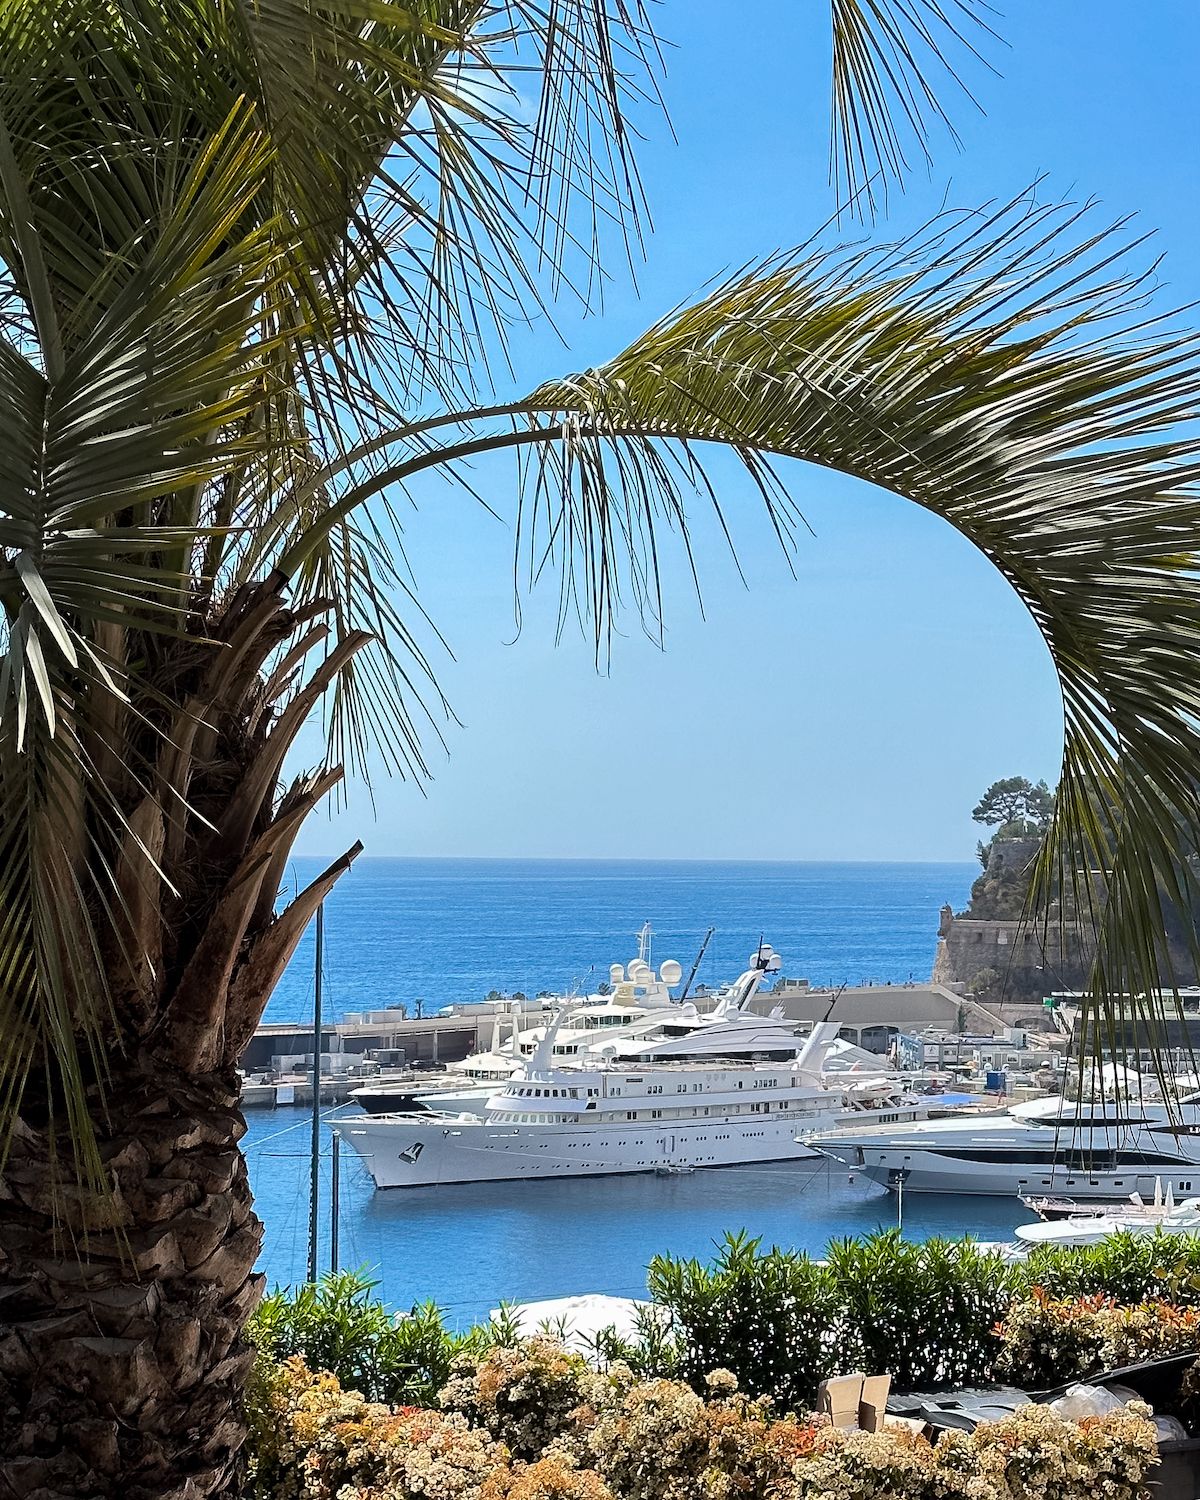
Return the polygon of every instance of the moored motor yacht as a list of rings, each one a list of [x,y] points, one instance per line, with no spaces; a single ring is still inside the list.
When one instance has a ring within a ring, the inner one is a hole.
[[[382,1078],[351,1092],[350,1100],[370,1114],[428,1110],[453,1113],[480,1113],[499,1084],[522,1072],[544,1036],[548,1025],[557,1018],[556,1057],[586,1052],[612,1038],[615,1026],[639,1031],[654,1025],[657,1014],[666,1011],[684,1012],[684,1004],[673,997],[670,990],[682,977],[681,965],[669,959],[656,975],[647,960],[652,930],[647,922],[638,933],[638,956],[627,965],[611,964],[608,982],[602,991],[581,995],[574,992],[553,1002],[511,1002],[491,1013],[491,1037],[487,1048],[448,1064],[444,1074],[436,1078]]]
[[[1157,1177],[1178,1196],[1200,1190],[1200,1094],[1192,1092],[1170,1105],[1147,1088],[1118,1099],[1086,1096],[1073,1100],[1057,1096],[1020,1103],[1000,1112],[912,1122],[896,1127],[879,1125],[818,1133],[808,1138],[813,1147],[885,1186],[911,1192],[1017,1196],[1067,1195],[1073,1200],[1122,1199],[1133,1192],[1152,1196]]]
[[[1178,1204],[1172,1202],[1168,1200],[1158,1205],[1148,1204],[1141,1200],[1123,1205],[1110,1205],[1102,1214],[1082,1214],[1050,1221],[1039,1219],[1032,1223],[1017,1226],[1015,1232],[1018,1240],[1027,1250],[1044,1245],[1063,1247],[1096,1244],[1117,1233],[1141,1236],[1157,1234],[1195,1234],[1200,1232],[1200,1199],[1193,1198]]]
[[[589,1061],[643,1063],[710,1058],[742,1058],[761,1062],[794,1059],[804,1040],[797,1025],[785,1020],[778,1008],[767,1017],[748,1008],[765,976],[778,971],[779,959],[767,945],[754,955],[755,963],[739,979],[715,991],[703,1012],[695,1003],[673,997],[670,990],[682,979],[681,965],[669,959],[656,975],[644,958],[645,946],[627,966],[611,965],[608,993],[564,998],[552,1022],[554,1033],[549,1049],[550,1065],[562,1066]],[[494,1032],[488,1052],[474,1054],[448,1068],[446,1077],[438,1080],[382,1080],[351,1092],[350,1100],[372,1114],[423,1111],[445,1114],[484,1114],[500,1083],[523,1077],[545,1041],[549,1025],[518,1030],[514,1024],[511,1034],[502,1040]],[[827,1053],[832,1068],[878,1068],[878,1059],[846,1043],[833,1041]]]

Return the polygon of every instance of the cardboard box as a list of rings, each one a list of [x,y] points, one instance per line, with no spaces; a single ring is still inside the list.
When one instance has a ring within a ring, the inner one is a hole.
[[[818,1389],[818,1411],[829,1415],[832,1425],[839,1428],[853,1428],[859,1425],[859,1420],[864,1378],[863,1374],[852,1374],[822,1381]]]
[[[887,1402],[890,1393],[891,1375],[884,1374],[864,1378],[860,1399],[858,1425],[865,1431],[876,1432],[881,1430]]]

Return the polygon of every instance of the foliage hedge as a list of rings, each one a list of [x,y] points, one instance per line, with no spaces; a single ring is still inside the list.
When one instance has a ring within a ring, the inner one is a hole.
[[[702,1395],[712,1369],[729,1369],[748,1398],[770,1397],[781,1410],[802,1410],[813,1405],[820,1380],[855,1369],[891,1372],[894,1390],[932,1390],[990,1379],[1001,1367],[1011,1310],[1041,1293],[1061,1306],[1094,1296],[1131,1308],[1147,1302],[1200,1310],[1200,1237],[1122,1234],[1081,1250],[1041,1247],[1023,1264],[1011,1264],[968,1241],[908,1242],[894,1229],[863,1238],[833,1241],[822,1263],[801,1252],[767,1249],[747,1235],[727,1235],[710,1264],[660,1255],[647,1272],[651,1298],[670,1315],[646,1318],[636,1341],[600,1334],[592,1352],[594,1364],[620,1360],[644,1378],[681,1378]],[[275,1361],[299,1355],[310,1369],[331,1370],[343,1385],[376,1402],[428,1405],[447,1384],[456,1361],[517,1341],[508,1317],[461,1334],[448,1330],[432,1304],[394,1320],[371,1296],[371,1282],[349,1272],[319,1284],[266,1298],[251,1325],[256,1342]],[[1006,1366],[1009,1378],[1024,1370],[1023,1384],[1048,1385],[1082,1374],[1079,1360],[1062,1356]]]
[[[277,1290],[262,1300],[249,1325],[250,1337],[267,1359],[280,1363],[296,1356],[311,1370],[332,1372],[343,1387],[360,1392],[368,1401],[429,1406],[450,1377],[456,1358],[483,1353],[494,1341],[512,1337],[504,1319],[457,1333],[446,1328],[440,1311],[433,1303],[415,1305],[409,1314],[397,1318],[372,1296],[375,1284],[359,1272],[347,1271],[328,1275],[317,1284]]]

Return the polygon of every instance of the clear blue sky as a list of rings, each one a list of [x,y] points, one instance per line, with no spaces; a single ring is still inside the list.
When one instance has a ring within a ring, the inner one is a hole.
[[[1060,750],[1060,705],[1047,654],[1023,609],[990,565],[949,528],[905,501],[819,471],[791,465],[786,474],[817,537],[803,540],[792,579],[744,478],[725,462],[715,468],[750,588],[744,589],[712,524],[696,523],[706,617],[702,620],[680,556],[672,560],[665,652],[644,640],[630,615],[607,676],[597,675],[587,641],[553,642],[553,585],[527,607],[520,637],[514,632],[510,531],[464,497],[430,483],[406,521],[406,546],[423,603],[448,639],[454,660],[432,647],[441,684],[464,727],[447,726],[448,755],[429,739],[432,780],[426,787],[378,778],[372,794],[353,785],[345,809],[311,819],[300,852],[332,852],[362,836],[369,854],[664,858],[967,859],[979,833],[968,812],[989,780],[1017,772],[1054,781]],[[828,216],[828,41],[824,0],[730,6],[727,0],[668,0],[656,12],[669,48],[666,94],[678,140],[655,124],[639,158],[655,221],[637,291],[622,277],[619,253],[603,316],[558,315],[568,351],[544,328],[515,341],[516,390],[603,359],[715,274],[805,238]],[[938,141],[933,176],[918,181],[874,234],[890,238],[948,201],[966,208],[1047,175],[1046,195],[1096,196],[1113,216],[1135,210],[1164,253],[1164,303],[1200,298],[1196,160],[1200,20],[1194,0],[1091,0],[1085,7],[1012,0],[999,24],[1010,46],[994,54],[1004,76],[973,78],[987,116],[957,107],[963,150]],[[506,462],[476,471],[497,510],[512,515],[516,475]],[[319,753],[315,727],[302,746],[310,759]]]

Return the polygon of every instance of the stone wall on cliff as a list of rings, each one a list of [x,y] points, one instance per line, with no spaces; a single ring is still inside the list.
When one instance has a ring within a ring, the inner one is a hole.
[[[1040,840],[1036,837],[994,838],[988,849],[987,865],[973,885],[968,909],[956,915],[948,904],[942,908],[933,981],[995,1000],[1024,1001],[1040,999],[1052,991],[1078,989],[1086,982],[1089,951],[1079,924],[1052,914],[1052,920],[1024,924],[1020,921]]]
[[[947,905],[943,913],[932,979],[936,983],[971,990],[977,976],[988,974],[998,976],[986,986],[990,998],[1014,1001],[1040,999],[1052,991],[1080,989],[1086,980],[1087,966],[1082,935],[1077,924],[1056,922],[1033,926],[1014,919],[983,919],[955,915]]]

